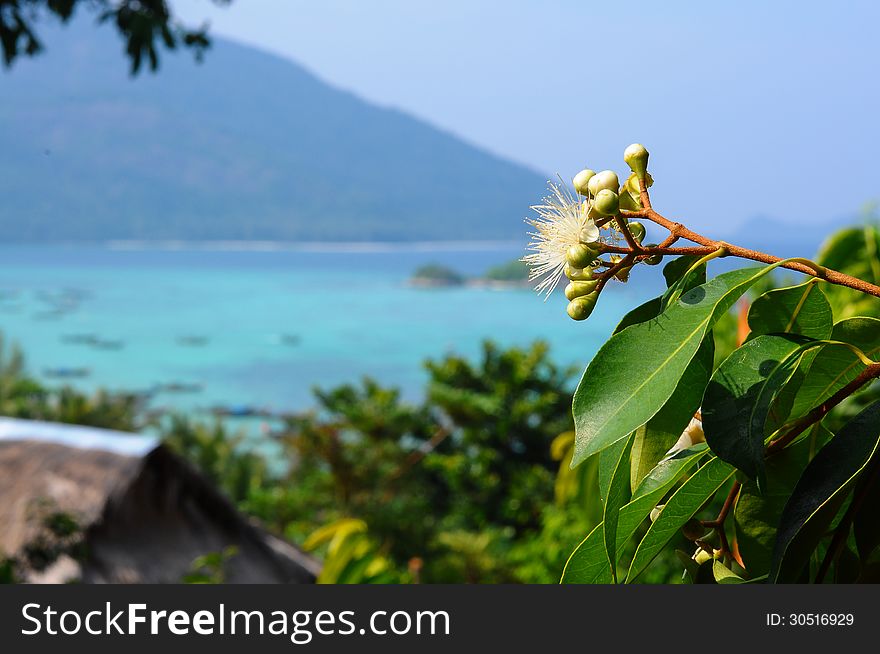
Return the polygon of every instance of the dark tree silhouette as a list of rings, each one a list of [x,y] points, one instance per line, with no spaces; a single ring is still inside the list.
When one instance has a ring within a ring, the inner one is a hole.
[[[36,32],[36,26],[42,20],[53,17],[67,23],[78,9],[93,14],[99,23],[113,23],[125,42],[126,53],[130,61],[132,75],[137,74],[145,58],[153,72],[159,65],[158,50],[164,47],[172,51],[179,46],[191,50],[199,60],[210,43],[205,26],[194,28],[183,25],[173,16],[166,0],[0,0],[0,42],[2,46],[4,63],[8,68],[19,56],[34,56],[44,48]],[[216,4],[229,4],[230,0],[210,0]]]

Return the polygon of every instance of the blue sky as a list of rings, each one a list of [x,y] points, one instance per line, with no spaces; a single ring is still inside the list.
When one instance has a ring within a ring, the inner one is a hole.
[[[404,109],[487,149],[550,174],[558,172],[569,177],[582,167],[622,169],[621,152],[632,141],[644,142],[652,152],[656,205],[689,223],[722,232],[756,216],[769,216],[794,223],[838,222],[856,215],[864,202],[880,196],[876,164],[880,140],[877,115],[880,92],[876,70],[880,49],[875,31],[880,17],[879,2],[638,2],[578,2],[571,0],[417,2],[413,0],[235,0],[229,8],[216,8],[207,0],[173,0],[174,7],[187,22],[210,20],[213,32],[296,60],[327,81],[381,105]]]

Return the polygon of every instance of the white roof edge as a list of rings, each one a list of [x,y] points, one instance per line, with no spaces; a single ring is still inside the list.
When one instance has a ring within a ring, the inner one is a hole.
[[[97,449],[132,456],[142,456],[157,446],[159,442],[157,438],[140,434],[76,425],[0,417],[0,441],[9,440],[29,440],[51,442],[84,449]]]

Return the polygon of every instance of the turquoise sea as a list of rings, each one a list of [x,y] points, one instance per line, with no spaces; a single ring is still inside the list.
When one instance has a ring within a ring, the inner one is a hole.
[[[565,316],[565,299],[559,291],[546,303],[531,290],[474,288],[418,289],[406,284],[414,269],[425,262],[441,262],[469,275],[478,275],[491,266],[522,256],[521,248],[513,244],[306,245],[298,247],[270,244],[146,247],[135,243],[106,246],[7,246],[0,248],[0,331],[24,350],[29,371],[50,384],[68,383],[82,389],[157,390],[151,406],[188,410],[248,406],[272,411],[305,409],[312,404],[311,388],[355,381],[366,375],[401,388],[406,398],[419,398],[425,376],[421,361],[450,351],[476,357],[483,339],[491,338],[505,345],[526,345],[538,338],[549,341],[553,358],[561,364],[585,365],[627,309],[658,291],[658,275],[641,274],[642,282],[609,287],[589,321],[575,324]]]

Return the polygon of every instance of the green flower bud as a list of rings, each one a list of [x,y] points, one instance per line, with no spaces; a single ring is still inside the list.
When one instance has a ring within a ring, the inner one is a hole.
[[[636,241],[641,242],[644,237],[646,233],[646,228],[641,222],[632,222],[628,223],[628,228],[631,234]]]
[[[588,184],[589,180],[596,174],[595,171],[588,169],[584,169],[577,174],[573,179],[573,185],[577,193],[583,196],[589,195]]]
[[[642,208],[639,200],[632,193],[628,191],[625,184],[621,189],[619,202],[621,210],[632,211],[636,211]]]
[[[703,537],[707,532],[706,528],[699,521],[693,518],[688,520],[682,528],[682,532],[685,537],[686,538],[691,541],[695,541]]]
[[[613,216],[619,214],[619,197],[616,192],[608,189],[603,189],[598,192],[595,198],[593,205],[597,212],[604,216]]]
[[[588,189],[593,198],[603,189],[611,190],[616,192],[619,187],[619,180],[617,175],[614,171],[606,170],[592,176],[588,183]]]
[[[654,254],[644,259],[644,262],[648,265],[657,265],[661,263],[663,259],[663,254]],[[642,246],[647,249],[654,248],[658,247],[658,244],[654,243],[650,243]]]
[[[584,210],[587,214],[587,217],[591,220],[595,221],[603,217],[599,214],[598,214],[590,201],[585,200],[582,205]]]
[[[570,300],[587,295],[593,292],[598,284],[598,280],[592,280],[588,281],[571,281],[565,288],[564,293],[567,299]]]
[[[647,167],[649,154],[646,148],[640,144],[632,144],[624,150],[624,160],[633,172],[640,178],[644,178],[647,172]]]
[[[567,254],[567,260],[572,268],[586,268],[590,265],[597,255],[597,250],[594,249],[583,243],[579,243],[569,247]]]
[[[593,270],[590,268],[575,268],[566,262],[564,269],[564,273],[566,277],[573,281],[589,281],[593,279]]]
[[[622,188],[630,192],[635,198],[639,198],[640,194],[639,179],[637,175],[633,172],[627,179]],[[646,187],[650,188],[653,184],[653,179],[649,172],[645,177],[646,183]]]
[[[567,310],[568,315],[574,320],[578,321],[585,320],[592,313],[599,295],[595,291],[588,295],[576,298],[568,303]]]

